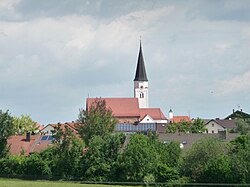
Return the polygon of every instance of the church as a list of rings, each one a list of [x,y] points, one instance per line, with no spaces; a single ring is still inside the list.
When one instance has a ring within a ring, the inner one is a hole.
[[[140,44],[139,51],[136,70],[134,80],[134,97],[130,98],[100,98],[106,101],[106,106],[112,110],[114,117],[118,119],[118,124],[116,124],[116,132],[123,132],[127,133],[136,132],[158,131],[164,130],[166,125],[169,122],[163,113],[160,108],[149,108],[149,87],[147,75],[143,55],[141,41]],[[87,98],[86,103],[86,110],[89,109],[96,98]]]

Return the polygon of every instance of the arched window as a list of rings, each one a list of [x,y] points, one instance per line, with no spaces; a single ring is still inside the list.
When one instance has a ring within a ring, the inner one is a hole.
[[[144,98],[144,93],[142,92],[140,92],[140,98]]]

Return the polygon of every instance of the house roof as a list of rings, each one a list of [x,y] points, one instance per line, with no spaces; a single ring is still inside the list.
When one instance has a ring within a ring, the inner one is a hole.
[[[31,148],[34,143],[36,139],[36,136],[38,135],[31,135],[30,140],[28,143],[26,140],[26,136],[20,135],[13,135],[15,136],[10,136],[7,141],[10,146],[10,153],[14,155],[19,155],[21,153],[22,149],[25,151],[25,155],[28,155],[30,152]]]
[[[36,126],[39,131],[43,129],[44,127],[44,126],[37,122],[36,125]]]
[[[249,114],[238,110],[234,112],[225,118],[226,119],[231,119],[229,118],[234,119],[240,118],[245,119],[250,118],[250,114]]]
[[[141,120],[147,115],[148,115],[155,120],[167,120],[167,119],[162,112],[160,108],[141,108],[140,111],[140,120]]]
[[[140,112],[139,107],[138,98],[99,98],[105,100],[107,108],[109,108],[112,110],[114,118],[115,117],[140,117]],[[91,106],[97,98],[87,98],[87,109],[90,109]]]
[[[189,116],[173,116],[173,119],[170,121],[173,122],[178,123],[182,121],[186,121],[190,122],[191,120]]]
[[[140,42],[140,46],[138,58],[136,72],[135,76],[134,81],[148,81],[146,73],[146,70],[144,62],[143,53],[142,54],[141,40]]]
[[[49,140],[41,141],[42,135],[37,134],[35,135],[31,135],[30,137],[30,141],[26,141],[26,136],[22,135],[16,135],[9,137],[7,141],[10,146],[10,153],[13,155],[19,155],[24,149],[24,155],[28,155],[33,152],[39,152],[47,148],[50,143],[50,141]]]
[[[60,124],[61,123],[54,124],[50,124],[46,125],[43,129],[40,130],[40,132],[47,128],[49,126],[54,127],[52,128],[56,128],[59,124],[61,125],[60,128],[64,131],[66,127],[66,126],[70,129],[71,129],[72,132],[75,132],[76,135],[76,131],[78,123],[72,122],[68,122],[64,123]]]
[[[207,124],[212,121],[214,121],[218,124],[224,128],[232,128],[230,129],[235,128],[236,128],[236,124],[235,120],[223,119],[214,119],[216,120],[213,119],[209,121],[205,124]]]

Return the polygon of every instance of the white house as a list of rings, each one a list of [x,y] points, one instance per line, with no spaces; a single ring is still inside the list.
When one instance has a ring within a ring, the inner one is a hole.
[[[205,128],[208,130],[205,132],[210,133],[218,133],[219,131],[230,130],[236,129],[236,125],[235,120],[225,119],[212,119],[208,121],[205,125]]]

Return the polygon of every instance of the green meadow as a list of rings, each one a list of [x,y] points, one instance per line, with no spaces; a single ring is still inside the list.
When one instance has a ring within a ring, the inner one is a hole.
[[[82,184],[74,182],[55,181],[30,181],[26,180],[10,179],[0,179],[0,187],[109,187],[112,185],[92,184]],[[114,187],[128,187],[130,186],[125,186],[113,185],[111,186]]]

